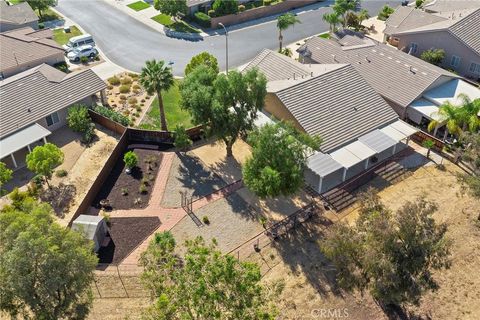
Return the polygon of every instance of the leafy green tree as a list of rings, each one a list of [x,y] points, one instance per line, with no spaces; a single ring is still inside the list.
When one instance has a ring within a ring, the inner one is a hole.
[[[431,150],[435,145],[434,141],[430,139],[427,139],[423,141],[422,146],[426,148],[427,149],[427,153],[426,157],[429,158],[429,157]]]
[[[378,20],[386,21],[389,17],[395,10],[391,7],[387,5],[383,6],[379,13],[377,17]]]
[[[293,53],[291,49],[289,48],[284,48],[280,53],[288,57],[292,57]]]
[[[180,125],[177,125],[174,134],[174,146],[179,149],[181,150],[185,150],[192,145],[192,141],[186,131],[184,127]]]
[[[362,24],[363,21],[369,19],[370,17],[368,10],[364,9],[362,9],[358,12],[357,16],[360,24]]]
[[[420,8],[423,6],[424,2],[424,0],[416,0],[415,3],[415,8],[419,9]]]
[[[45,203],[39,203],[27,196],[18,207],[8,206],[3,209],[0,215],[0,284],[0,309],[9,314],[12,318],[33,319],[85,319],[87,315],[92,302],[91,284],[97,262],[92,243],[79,234],[54,222],[51,207]]]
[[[244,184],[257,195],[262,198],[293,194],[299,190],[303,184],[304,178],[303,174],[310,149],[318,149],[321,141],[319,137],[312,137],[298,131],[290,124],[279,123],[274,125],[268,124],[249,134],[248,140],[252,148],[252,156],[246,162],[242,170]]]
[[[12,177],[13,171],[7,167],[5,163],[1,162],[0,163],[0,196],[4,194],[3,185],[10,181]]]
[[[329,27],[330,33],[332,33],[336,31],[336,26],[341,23],[341,21],[340,17],[337,13],[333,12],[331,13],[326,13],[322,16],[322,20],[328,23],[329,23]]]
[[[171,68],[166,65],[164,61],[157,61],[155,59],[147,61],[146,60],[146,64],[142,69],[139,79],[140,84],[144,87],[148,94],[152,95],[156,92],[159,103],[161,126],[161,131],[168,131],[162,95],[162,91],[168,91],[174,84],[174,80]]]
[[[154,0],[154,8],[162,13],[173,17],[176,18],[177,14],[179,13],[183,14],[187,14],[188,9],[187,5],[186,0]]]
[[[38,146],[33,149],[32,152],[27,155],[26,160],[28,169],[37,174],[43,176],[49,188],[50,188],[49,182],[48,182],[51,178],[55,167],[56,167],[63,163],[64,155],[60,148],[55,145],[51,143],[47,143],[42,146]]]
[[[142,276],[143,282],[155,295],[157,301],[146,311],[145,319],[210,319],[235,320],[274,319],[276,313],[271,304],[270,296],[265,288],[260,284],[261,274],[258,265],[248,262],[241,262],[229,254],[225,255],[216,248],[216,242],[207,246],[201,237],[185,242],[186,252],[182,259],[174,252],[175,240],[169,231],[161,233],[157,233],[145,252],[142,254],[141,261],[145,270]]]
[[[83,105],[74,105],[68,109],[68,114],[67,119],[68,125],[73,131],[81,133],[85,142],[90,143],[95,135],[94,130],[95,126],[88,112],[88,108]]]
[[[207,52],[203,52],[193,57],[187,65],[184,72],[186,77],[190,72],[194,69],[200,65],[205,65],[211,68],[216,73],[220,72],[219,71],[218,62],[215,56],[214,56]]]
[[[427,62],[438,66],[442,63],[445,57],[445,51],[442,49],[431,49],[423,51],[420,57],[423,60]]]
[[[237,13],[238,11],[238,1],[236,0],[215,0],[212,6],[212,7],[215,12],[216,16],[220,16]]]
[[[128,169],[132,169],[136,166],[138,162],[138,158],[137,154],[133,151],[129,151],[125,153],[124,156],[123,160]]]
[[[280,15],[277,19],[277,26],[279,33],[279,52],[282,52],[283,36],[282,32],[292,26],[296,24],[301,22],[294,14],[290,13]]]
[[[42,19],[43,17],[43,11],[47,10],[49,7],[57,5],[56,4],[56,0],[26,0],[27,3],[31,6],[33,10],[37,10],[40,18]]]
[[[450,267],[449,254],[450,243],[445,237],[447,229],[445,224],[437,224],[432,217],[437,208],[435,204],[420,198],[413,202],[407,202],[394,214],[388,209],[381,202],[376,192],[369,190],[362,198],[359,216],[354,227],[346,224],[337,224],[329,230],[321,248],[327,258],[331,260],[336,267],[338,284],[347,291],[359,290],[363,292],[368,290],[374,299],[387,306],[402,306],[408,304],[418,305],[424,292],[438,289],[438,285],[432,276],[432,271]]]
[[[341,20],[343,27],[347,27],[347,23],[346,14],[350,11],[351,11],[355,10],[356,6],[356,2],[352,0],[335,0],[335,2],[332,8],[335,14],[342,17],[342,20]]]
[[[222,74],[218,75],[206,66],[198,66],[184,80],[181,85],[182,105],[192,116],[194,123],[207,125],[207,133],[211,134],[224,141],[228,156],[232,156],[232,146],[240,135],[244,135],[254,127],[254,121],[257,116],[257,112],[263,108],[266,94],[266,77],[255,69],[247,71],[243,74],[236,71],[231,71],[226,75]]]
[[[476,198],[480,200],[480,134],[477,130],[477,132],[465,132],[461,134],[459,140],[461,144],[460,151],[461,158],[463,163],[467,165],[471,174],[465,173],[459,173],[457,176],[458,180],[462,183],[464,190],[468,190],[471,195]],[[479,214],[479,220],[480,218],[480,212]]]

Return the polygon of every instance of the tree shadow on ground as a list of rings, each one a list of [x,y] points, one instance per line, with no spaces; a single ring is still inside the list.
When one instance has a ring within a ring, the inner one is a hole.
[[[245,220],[259,221],[261,214],[253,207],[246,201],[236,192],[234,192],[225,198],[231,209],[233,213],[241,215]]]
[[[403,307],[395,305],[391,305],[387,306],[383,305],[380,303],[378,303],[380,307],[388,318],[390,320],[432,320],[431,314],[418,315],[413,312],[410,311]]]
[[[343,295],[336,282],[336,272],[333,265],[323,254],[320,249],[319,242],[324,236],[325,227],[326,228],[333,223],[329,219],[319,216],[314,216],[309,221],[299,225],[295,229],[291,229],[286,235],[277,240],[273,241],[272,245],[277,251],[284,263],[289,266],[292,272],[302,272],[311,285],[320,295],[325,296],[329,293],[343,297]]]
[[[52,186],[40,191],[39,198],[43,201],[49,203],[52,207],[55,213],[58,217],[63,218],[65,213],[68,209],[76,193],[76,187],[70,184],[68,185],[61,183],[57,186]]]

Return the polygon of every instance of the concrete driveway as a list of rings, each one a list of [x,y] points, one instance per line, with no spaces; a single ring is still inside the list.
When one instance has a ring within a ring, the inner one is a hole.
[[[191,57],[206,50],[218,58],[221,69],[225,69],[225,37],[221,34],[208,37],[202,41],[192,42],[169,38],[102,0],[61,0],[56,8],[61,13],[74,21],[89,33],[93,35],[97,44],[106,56],[115,63],[129,70],[140,71],[146,60],[154,58],[174,62],[173,69],[175,75],[183,75],[184,68],[189,61]],[[231,28],[229,35],[229,69],[246,63],[263,48],[277,49],[278,43],[278,34],[275,17],[263,19],[263,23],[246,25],[242,28]],[[291,28],[284,32],[284,43],[288,44],[328,30],[328,24],[322,21],[322,15],[331,10],[328,6],[334,1],[330,0],[296,10],[298,17],[302,23]],[[385,3],[396,7],[401,1],[364,0],[361,5],[374,16]]]

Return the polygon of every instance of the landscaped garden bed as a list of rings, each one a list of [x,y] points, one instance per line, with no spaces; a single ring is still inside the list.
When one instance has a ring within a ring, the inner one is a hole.
[[[108,104],[113,110],[120,113],[129,118],[131,126],[139,123],[143,114],[145,109],[149,106],[152,98],[147,93],[139,83],[139,75],[135,73],[129,73],[125,72],[107,79],[108,85],[106,92]]]
[[[143,149],[132,149],[138,157],[137,166],[133,168],[129,174],[126,173],[124,161],[119,159],[108,177],[101,190],[95,199],[93,205],[98,208],[105,206],[107,210],[138,209],[147,207],[162,159],[162,152],[157,150]]]
[[[172,30],[173,31],[187,33],[200,33],[200,30],[196,28],[184,21],[180,20],[174,21],[171,16],[164,14],[160,14],[158,15],[151,18],[151,19],[158,23],[159,23]]]
[[[156,217],[128,217],[124,218],[109,218],[109,233],[111,240],[108,246],[101,248],[98,254],[100,263],[108,263],[116,265],[120,263],[139,245],[160,226],[160,220]]]
[[[206,169],[200,160],[193,153],[189,152],[186,155],[178,154],[173,160],[166,187],[167,193],[166,191],[162,200],[162,205],[166,207],[181,207],[181,197],[180,192],[187,192],[189,197],[198,198],[208,195],[227,185],[219,176],[214,174]]]

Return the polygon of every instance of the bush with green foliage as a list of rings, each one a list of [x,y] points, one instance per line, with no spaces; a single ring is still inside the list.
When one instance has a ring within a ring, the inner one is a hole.
[[[91,288],[94,277],[94,271],[98,260],[93,250],[92,242],[79,233],[59,225],[54,220],[52,207],[45,203],[40,203],[26,194],[18,195],[13,204],[5,206],[0,212],[0,278],[0,309],[14,319],[86,319],[93,300]]]
[[[65,177],[69,174],[68,173],[66,170],[62,169],[58,170],[55,173],[56,177]]]
[[[415,8],[419,9],[420,8],[423,6],[424,0],[416,0],[415,3]]]
[[[85,56],[81,56],[83,57],[80,57],[80,62],[83,64],[87,64],[89,60],[89,58]]]
[[[73,106],[68,109],[67,122],[69,127],[74,131],[83,134],[83,141],[86,143],[90,143],[95,136],[95,126],[88,112],[87,106],[78,104]]]
[[[195,20],[200,26],[207,28],[210,28],[211,26],[211,17],[208,15],[202,12],[197,12],[194,14]]]
[[[423,60],[430,63],[438,66],[442,63],[445,57],[445,51],[442,49],[435,49],[434,48],[427,50],[423,51],[420,57]]]
[[[211,9],[207,11],[207,15],[210,17],[216,17],[216,14],[215,10]]]
[[[125,153],[124,156],[123,160],[127,168],[131,169],[135,167],[136,166],[138,162],[138,158],[137,154],[133,151],[129,151]]]
[[[211,224],[210,223],[210,221],[208,217],[207,216],[203,216],[202,218],[202,222],[207,225]]]
[[[107,107],[99,105],[96,105],[93,110],[101,115],[102,115],[126,127],[127,126],[129,125],[129,119],[123,115]]]
[[[44,177],[46,183],[50,187],[48,181],[52,176],[54,168],[62,164],[64,159],[64,155],[60,148],[55,145],[51,143],[47,143],[41,146],[37,146],[28,154],[26,158],[27,168],[33,172],[40,175]]]
[[[217,16],[221,16],[231,14],[237,13],[238,11],[238,1],[236,0],[215,0],[215,1],[212,6],[212,7],[215,12]]]
[[[123,94],[130,93],[131,87],[131,85],[127,84],[123,84],[125,85],[121,85],[119,89],[119,92]]]
[[[54,63],[53,67],[65,73],[69,73],[71,71],[68,68],[68,66],[66,62],[60,62],[55,64]]]
[[[174,17],[179,13],[183,14],[187,14],[188,9],[186,0],[154,0],[154,8],[164,14]]]
[[[109,84],[116,86],[120,84],[120,78],[116,77],[118,76],[114,76],[112,77],[111,77],[107,80]]]
[[[238,8],[238,12],[244,12],[246,8],[245,5],[239,5]]]
[[[201,65],[204,65],[212,69],[216,74],[219,72],[218,61],[215,56],[207,52],[203,52],[199,54],[192,57],[190,61],[185,68],[184,72],[186,76],[187,75],[192,72],[195,68]]]
[[[131,85],[132,83],[132,79],[129,77],[125,77],[123,78],[122,78],[120,82],[121,82],[122,85]]]
[[[273,1],[274,0],[263,0],[263,5],[266,6],[270,6]]]
[[[377,17],[378,20],[386,21],[388,18],[388,17],[396,10],[391,7],[387,5],[383,6],[379,13]]]
[[[12,177],[13,171],[7,167],[5,163],[1,162],[0,163],[0,196],[2,196],[4,192],[3,187],[3,185],[10,181]]]
[[[192,141],[186,131],[184,127],[180,125],[177,125],[175,129],[174,136],[174,146],[180,150],[184,151],[185,150],[192,145]]]

